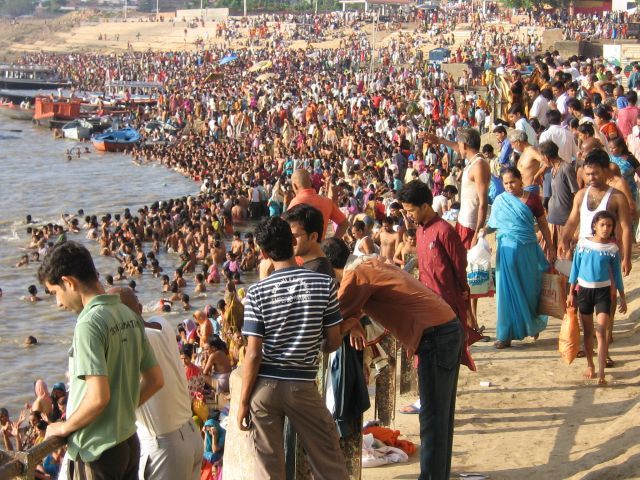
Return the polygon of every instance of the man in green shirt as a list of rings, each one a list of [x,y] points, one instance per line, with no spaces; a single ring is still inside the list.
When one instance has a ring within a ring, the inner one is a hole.
[[[104,480],[137,480],[140,449],[135,423],[135,410],[163,386],[164,380],[146,336],[142,322],[130,309],[121,303],[118,295],[106,295],[100,282],[90,252],[79,243],[68,241],[54,246],[43,260],[38,272],[39,279],[56,297],[58,305],[79,314],[75,328],[69,362],[70,390],[67,408],[67,421],[50,424],[45,435],[67,437],[68,447],[70,478]]]

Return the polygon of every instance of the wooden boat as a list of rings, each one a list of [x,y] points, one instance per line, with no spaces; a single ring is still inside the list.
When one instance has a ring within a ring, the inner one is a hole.
[[[34,113],[34,108],[23,108],[10,102],[0,103],[0,114],[8,118],[15,120],[25,120],[29,121],[32,120]]]
[[[120,152],[131,148],[140,142],[141,136],[135,129],[129,128],[119,129],[121,130],[109,131],[92,137],[92,142],[96,150],[108,152]]]
[[[91,134],[93,130],[93,125],[89,122],[85,120],[81,119],[77,119],[65,124],[62,128],[63,137],[75,140],[82,140],[90,138]]]
[[[81,102],[77,100],[57,100],[46,97],[37,97],[35,101],[35,112],[32,119],[40,126],[53,127],[61,127],[66,123],[76,119],[80,117],[80,108]]]

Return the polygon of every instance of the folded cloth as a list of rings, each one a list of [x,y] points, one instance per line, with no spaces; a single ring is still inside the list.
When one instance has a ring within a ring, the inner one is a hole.
[[[415,453],[416,447],[413,442],[406,440],[401,440],[398,438],[400,435],[400,431],[378,426],[371,426],[363,430],[363,435],[372,434],[374,438],[381,441],[389,446],[395,447],[400,449],[408,455]]]

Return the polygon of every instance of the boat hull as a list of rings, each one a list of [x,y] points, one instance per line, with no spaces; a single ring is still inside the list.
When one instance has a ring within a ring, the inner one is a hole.
[[[89,128],[78,126],[77,127],[65,128],[62,129],[63,134],[64,138],[75,140],[82,140],[89,139],[93,130]]]
[[[1,115],[14,120],[19,120],[28,121],[32,120],[34,113],[34,109],[23,109],[15,105],[11,104],[10,105],[4,104],[0,104],[0,115]]]
[[[97,151],[108,152],[122,152],[132,148],[136,145],[137,142],[130,142],[126,143],[120,142],[113,142],[93,139],[92,143],[94,147]]]

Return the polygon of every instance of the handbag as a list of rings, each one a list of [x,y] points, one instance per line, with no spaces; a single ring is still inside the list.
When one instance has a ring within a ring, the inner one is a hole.
[[[542,286],[537,311],[538,315],[545,315],[555,317],[562,320],[566,312],[566,292],[567,278],[563,275],[559,274],[554,268],[549,271],[542,274]]]

